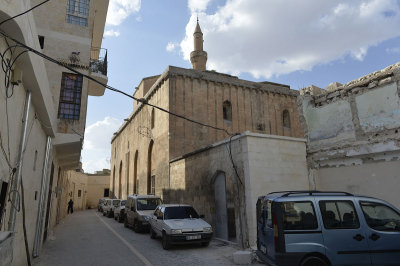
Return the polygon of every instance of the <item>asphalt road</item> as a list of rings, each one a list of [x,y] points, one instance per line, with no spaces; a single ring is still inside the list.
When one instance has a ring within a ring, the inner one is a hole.
[[[233,265],[232,255],[237,249],[231,246],[226,245],[218,241],[212,241],[209,247],[202,247],[198,244],[172,247],[169,251],[163,250],[160,239],[151,239],[148,233],[136,233],[130,229],[124,227],[122,223],[118,223],[114,219],[104,217],[100,213],[93,210],[87,210],[73,213],[65,218],[54,230],[55,239],[46,241],[43,246],[38,258],[34,259],[34,265],[71,265],[75,266],[82,265]]]

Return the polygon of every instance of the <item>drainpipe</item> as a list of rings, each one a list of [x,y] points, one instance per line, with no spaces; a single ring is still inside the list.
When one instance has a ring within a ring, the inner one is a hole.
[[[12,197],[12,202],[15,202],[11,208],[10,218],[9,219],[8,230],[14,233],[16,217],[17,209],[16,209],[20,204],[19,190],[22,177],[23,162],[24,154],[24,150],[26,145],[27,135],[27,129],[29,117],[29,114],[31,106],[31,92],[27,91],[26,99],[25,104],[25,113],[23,119],[23,126],[21,140],[20,149],[18,159],[17,171],[17,175],[12,185],[13,196]]]
[[[42,172],[42,178],[40,196],[39,206],[37,220],[36,232],[34,242],[33,253],[33,257],[37,257],[39,252],[41,236],[42,231],[43,217],[44,203],[46,190],[47,178],[48,165],[50,156],[51,144],[51,137],[49,136],[48,135],[45,153],[45,159]]]

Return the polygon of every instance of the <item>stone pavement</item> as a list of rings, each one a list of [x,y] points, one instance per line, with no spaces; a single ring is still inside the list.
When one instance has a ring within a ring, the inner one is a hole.
[[[87,210],[85,211],[75,212],[62,220],[58,226],[54,228],[54,238],[46,241],[38,257],[33,261],[34,265],[39,265],[43,266],[52,265],[72,265],[76,266],[81,265],[122,265],[233,265],[233,253],[238,250],[232,246],[226,245],[218,241],[212,241],[209,247],[204,248],[198,245],[177,246],[168,251],[163,250],[160,239],[152,240],[149,235],[144,233],[138,234],[127,228],[113,219],[107,218],[93,210]]]

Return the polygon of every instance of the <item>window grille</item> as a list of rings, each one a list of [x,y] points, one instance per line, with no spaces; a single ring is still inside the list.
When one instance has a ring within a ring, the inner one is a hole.
[[[232,121],[232,110],[231,103],[229,101],[225,101],[223,104],[223,119],[228,121]]]
[[[67,73],[63,73],[62,76],[60,96],[58,114],[58,118],[63,119],[79,120],[80,114],[80,110],[82,87],[82,75],[71,74]]]
[[[68,0],[67,13],[67,22],[73,24],[81,26],[88,26],[89,6],[89,0]]]

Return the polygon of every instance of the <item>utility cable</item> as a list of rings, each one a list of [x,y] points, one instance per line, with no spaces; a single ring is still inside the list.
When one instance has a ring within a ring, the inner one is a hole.
[[[6,19],[1,22],[0,21],[0,26],[5,23],[13,19],[23,15],[42,5],[47,2],[51,0],[46,0],[33,7],[25,11],[10,18]]]
[[[0,30],[0,34],[9,39],[13,41],[22,47],[35,54],[47,60],[65,68],[76,74],[81,75],[90,80],[110,90],[124,95],[138,102],[155,108],[163,112],[167,113],[171,115],[202,126],[225,132],[227,135],[231,136],[232,134],[225,129],[214,126],[200,122],[172,112],[156,105],[148,103],[145,99],[140,99],[133,96],[127,93],[117,89],[109,85],[103,83],[87,75],[68,66],[64,63],[50,57],[32,48],[13,38]]]

